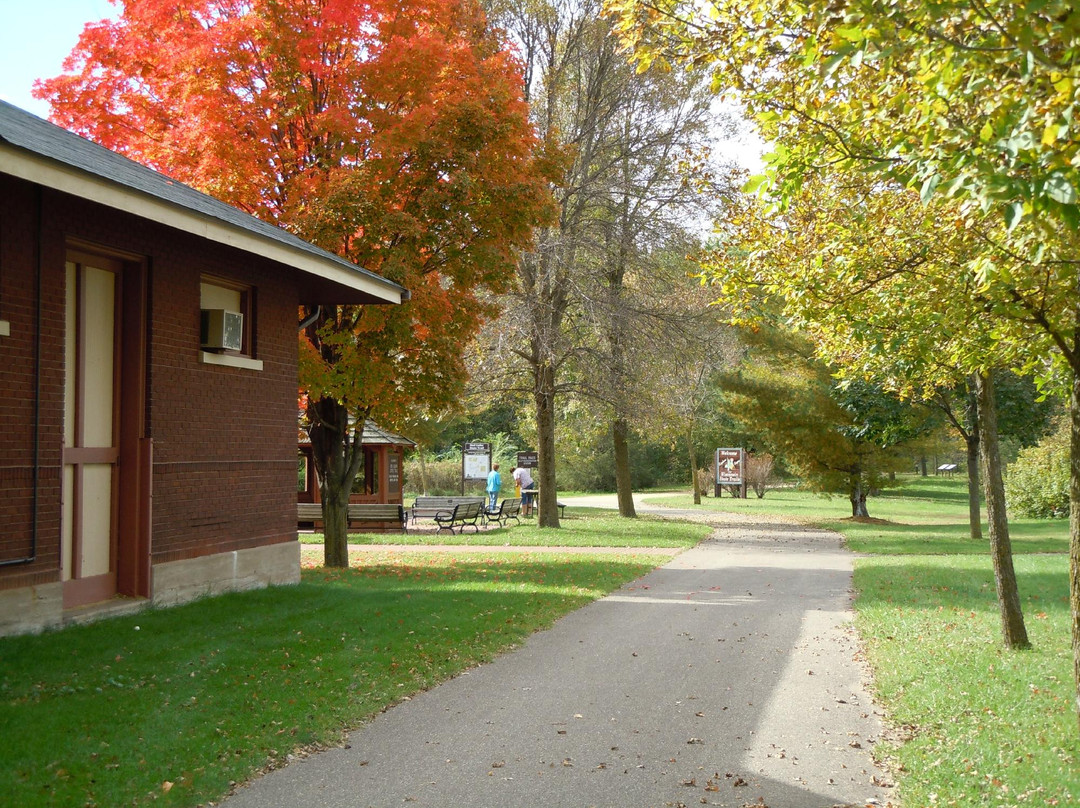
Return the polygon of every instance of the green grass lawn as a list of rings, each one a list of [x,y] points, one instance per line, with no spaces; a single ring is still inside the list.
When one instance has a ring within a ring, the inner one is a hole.
[[[0,806],[193,806],[218,798],[265,766],[278,764],[296,749],[338,743],[345,731],[401,699],[501,653],[563,615],[644,574],[665,559],[632,555],[507,554],[493,552],[463,555],[426,553],[382,554],[348,570],[304,569],[301,585],[234,594],[38,636],[0,639]]]
[[[536,519],[530,518],[504,528],[490,527],[481,529],[477,534],[468,529],[463,533],[350,533],[350,543],[365,544],[404,544],[413,545],[436,544],[500,546],[504,545],[529,546],[587,547],[594,546],[629,548],[641,547],[684,548],[694,546],[711,532],[709,528],[698,523],[672,521],[646,516],[630,521],[618,517],[616,513],[602,509],[572,508],[560,521],[560,530],[542,530],[536,526]],[[322,533],[303,533],[300,538],[303,543],[323,544]],[[431,520],[424,520],[422,524],[432,524]]]
[[[989,550],[987,527],[983,524],[983,541],[971,541],[969,529],[966,481],[963,477],[911,477],[902,477],[898,487],[886,490],[867,501],[871,521],[857,522],[850,519],[850,504],[845,497],[827,497],[794,488],[770,490],[762,500],[753,495],[744,500],[728,497],[703,499],[701,509],[793,519],[838,531],[844,535],[850,547],[857,552],[883,554],[987,554]],[[1015,554],[1067,551],[1068,520],[1011,519],[1010,535]],[[677,507],[695,507],[689,494],[649,497],[649,502]]]
[[[969,539],[966,479],[959,477],[902,478],[900,486],[868,501],[872,522],[852,522],[846,498],[827,499],[794,488],[769,491],[764,499],[707,499],[702,508],[791,518],[841,532],[851,548],[864,556],[855,561],[856,619],[874,675],[877,695],[900,734],[911,739],[877,747],[877,753],[892,759],[904,808],[940,806],[1063,806],[1080,804],[1080,740],[1075,712],[1068,593],[1068,520],[1010,520],[1010,533],[1026,625],[1033,648],[1022,652],[1004,651],[988,540]],[[689,495],[649,501],[691,508]]]
[[[990,560],[979,555],[883,555],[859,559],[855,572],[857,627],[865,641],[879,699],[886,706],[890,722],[912,735],[909,741],[876,752],[889,755],[899,771],[899,789],[903,806],[1062,806],[1080,804],[1080,744],[1074,705],[1066,556],[1043,554],[1016,555],[1015,563],[1031,651],[1005,651]]]

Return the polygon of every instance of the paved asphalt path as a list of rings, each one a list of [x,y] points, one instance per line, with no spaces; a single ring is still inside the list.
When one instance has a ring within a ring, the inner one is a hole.
[[[887,774],[874,766],[870,750],[882,727],[864,686],[857,643],[849,624],[851,556],[833,533],[780,523],[751,523],[715,514],[716,530],[711,538],[649,574],[534,635],[518,649],[394,707],[350,735],[347,746],[297,760],[246,785],[223,803],[228,808],[388,808],[395,805],[422,808],[641,808],[708,805],[729,807],[822,808],[891,804]]]

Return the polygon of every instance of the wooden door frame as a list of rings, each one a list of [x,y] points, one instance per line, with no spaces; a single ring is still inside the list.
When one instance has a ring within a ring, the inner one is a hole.
[[[64,261],[81,265],[103,260],[118,266],[116,286],[113,417],[116,454],[113,482],[109,573],[107,579],[79,587],[76,548],[78,544],[79,485],[74,487],[72,548],[72,579],[65,583],[65,607],[121,595],[147,597],[151,594],[150,559],[150,498],[152,474],[152,442],[145,435],[146,418],[148,265],[144,258],[92,245],[68,241]],[[77,378],[83,378],[83,346],[76,344]],[[78,293],[75,304],[81,308],[86,302]],[[76,384],[76,395],[83,396],[82,382]],[[81,412],[82,404],[79,400],[75,412]]]
[[[117,514],[119,523],[117,535],[117,594],[148,598],[151,594],[151,523],[152,442],[146,433],[146,396],[148,372],[148,294],[149,268],[145,258],[128,257],[123,259],[124,271],[121,315],[125,337],[120,351],[123,379],[119,393],[120,409],[118,444],[120,448]]]

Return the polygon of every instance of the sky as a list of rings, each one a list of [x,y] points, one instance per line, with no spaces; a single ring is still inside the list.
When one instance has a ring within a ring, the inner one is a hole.
[[[116,15],[118,9],[107,0],[0,0],[0,99],[42,117],[48,117],[49,105],[32,97],[31,90],[35,79],[53,77],[61,73],[63,61],[74,47],[85,24]]]

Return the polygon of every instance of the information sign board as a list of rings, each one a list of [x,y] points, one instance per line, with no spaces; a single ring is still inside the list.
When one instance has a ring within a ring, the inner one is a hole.
[[[744,450],[740,448],[717,448],[715,457],[716,485],[742,485],[744,477]]]
[[[538,467],[538,452],[535,451],[517,452],[517,466],[520,468],[525,468],[530,469]]]
[[[463,445],[463,481],[486,480],[487,476],[491,469],[491,444],[484,442],[468,442]]]
[[[390,452],[387,457],[388,462],[387,467],[387,487],[390,494],[395,496],[400,495],[401,481],[400,456],[395,452]]]

